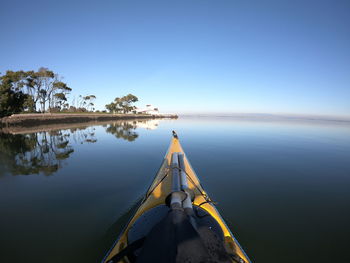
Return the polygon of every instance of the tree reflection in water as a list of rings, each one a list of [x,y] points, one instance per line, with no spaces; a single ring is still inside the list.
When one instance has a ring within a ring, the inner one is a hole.
[[[2,175],[6,170],[13,175],[18,175],[41,174],[48,176],[54,174],[57,170],[61,168],[65,160],[69,158],[74,151],[70,141],[85,143],[93,143],[97,141],[94,132],[95,128],[91,127],[88,127],[63,130],[59,130],[43,131],[35,133],[25,134],[18,134],[4,133],[0,132],[0,166],[6,169],[0,169],[0,175]]]
[[[150,119],[152,120],[147,119],[147,120],[122,121],[113,122],[113,123],[106,125],[103,126],[106,127],[106,132],[109,133],[113,134],[116,138],[126,140],[130,142],[134,141],[138,138],[138,134],[135,130],[138,128],[143,128],[148,130],[152,130],[157,129],[159,124],[159,120],[155,119]]]
[[[135,141],[138,137],[139,135],[135,131],[137,127],[137,121],[126,121],[124,122],[116,122],[112,124],[111,124],[106,128],[106,132],[109,133],[113,134],[116,138],[126,140],[130,142]]]
[[[20,134],[13,134],[18,133],[18,129],[11,129],[0,131],[0,176],[8,172],[14,175],[42,174],[48,176],[53,174],[63,166],[65,160],[69,158],[74,153],[73,144],[93,143],[97,142],[95,135],[95,126],[89,126],[75,127],[73,126],[67,127],[63,129],[53,129],[49,131],[43,131],[38,127],[39,132],[28,131],[27,134],[25,130],[20,129]],[[116,138],[125,140],[132,142],[138,138],[139,134],[135,131],[138,127],[148,129],[156,129],[158,126],[158,120],[136,120],[132,121],[119,121],[105,124],[106,132],[113,134]]]

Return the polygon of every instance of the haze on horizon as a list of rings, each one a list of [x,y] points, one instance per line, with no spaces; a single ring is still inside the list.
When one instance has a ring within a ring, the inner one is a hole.
[[[101,110],[116,97],[132,93],[140,98],[138,105],[152,104],[162,112],[179,113],[258,113],[350,116],[350,2],[345,0],[297,1],[235,1],[181,0],[172,2],[159,0],[141,1],[15,1],[3,0],[0,12],[2,35],[0,43],[0,73],[10,70],[36,70],[41,67],[46,67],[60,74],[73,91],[69,98],[69,103],[75,96],[93,94],[97,96],[97,109]]]

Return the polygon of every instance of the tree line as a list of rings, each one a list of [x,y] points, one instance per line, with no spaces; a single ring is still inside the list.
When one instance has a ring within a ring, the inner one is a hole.
[[[97,96],[93,95],[88,95],[84,96],[80,95],[69,104],[67,96],[72,90],[62,79],[58,74],[46,68],[42,67],[35,71],[13,71],[9,70],[3,75],[0,74],[0,117],[11,115],[17,113],[27,112],[32,113],[59,112],[100,112],[95,110],[95,106],[94,102]],[[134,94],[129,94],[125,96],[116,98],[109,104],[104,107],[111,113],[136,113],[136,108],[133,104],[139,100]],[[104,109],[102,112],[106,112]]]
[[[59,75],[48,69],[43,67],[36,71],[7,71],[5,75],[0,76],[0,115],[3,116],[25,111],[30,112],[45,112],[55,108],[63,108],[67,100],[67,94],[71,92],[72,89],[65,83],[61,79]]]
[[[0,74],[0,117],[23,112],[33,113],[56,112],[90,112],[95,110],[94,105],[95,95],[88,95],[84,96],[80,95],[77,99],[74,99],[71,105],[69,105],[67,95],[73,90],[66,83],[62,81],[62,77],[47,68],[42,67],[37,71],[13,71],[9,70],[3,75]]]

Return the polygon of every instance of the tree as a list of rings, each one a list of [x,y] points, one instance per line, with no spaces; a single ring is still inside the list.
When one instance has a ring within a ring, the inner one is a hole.
[[[47,68],[41,67],[37,72],[33,71],[28,71],[27,74],[28,75],[27,79],[28,83],[27,85],[28,93],[30,93],[33,97],[35,105],[35,107],[38,101],[41,106],[41,111],[45,113],[46,102],[47,102],[50,95],[50,90],[52,89],[55,77],[55,74]]]
[[[128,113],[135,109],[136,109],[136,107],[132,105],[134,103],[138,101],[138,99],[135,95],[131,94],[127,94],[129,95],[124,96],[121,98],[117,97],[112,103],[105,105],[106,109],[114,113],[119,112]]]
[[[93,103],[96,98],[96,96],[94,95],[88,95],[84,97],[83,96],[84,105],[87,110],[87,111],[91,111],[94,105],[94,103]]]
[[[66,105],[67,97],[66,97],[68,93],[72,90],[71,88],[67,86],[67,84],[61,81],[56,81],[58,82],[53,83],[53,87],[50,94],[49,99],[49,108],[58,107],[61,111],[62,107]]]
[[[31,71],[26,72],[27,78],[26,86],[27,88],[27,93],[31,95],[34,101],[35,109],[38,102],[41,106],[41,113],[46,111],[46,104],[47,102],[49,111],[51,107],[54,107],[55,101],[55,93],[61,93],[68,94],[72,89],[67,86],[67,84],[61,81],[59,76],[52,71],[47,68],[41,67],[37,72]]]
[[[130,112],[135,109],[137,108],[131,104],[134,103],[138,101],[138,98],[135,96],[131,94],[128,94],[128,95],[121,98],[119,104],[123,110],[124,113],[126,113]]]
[[[23,93],[21,89],[24,85],[25,79],[25,73],[22,71],[15,72],[11,71],[7,71],[6,74],[0,77],[0,117],[6,116],[11,114],[18,113],[32,106],[32,99],[30,95]]]
[[[112,102],[112,103],[105,105],[105,108],[111,113],[117,113],[121,111],[121,110],[116,103]],[[116,98],[115,100],[116,100],[120,98]]]
[[[67,99],[64,93],[58,93],[54,94],[54,96],[55,106],[49,108],[51,109],[55,108],[61,111],[65,104],[66,106],[65,101],[66,103]]]
[[[93,111],[94,109],[94,101],[96,98],[96,96],[94,95],[87,95],[85,96],[79,95],[77,100],[74,98],[71,104],[76,106],[71,107],[72,110],[75,109],[75,111],[80,112],[84,112]]]
[[[65,83],[61,81],[59,76],[46,68],[40,68],[37,72],[33,71],[7,71],[5,75],[0,76],[0,116],[9,115],[14,113],[18,113],[23,111],[32,112],[36,111],[37,104],[41,105],[41,111],[44,112],[48,109],[55,108],[59,107],[60,110],[64,104],[67,108],[67,105],[62,103],[62,99],[66,102],[66,96],[72,89]],[[62,94],[57,96],[56,94]],[[48,108],[46,106],[48,102]]]

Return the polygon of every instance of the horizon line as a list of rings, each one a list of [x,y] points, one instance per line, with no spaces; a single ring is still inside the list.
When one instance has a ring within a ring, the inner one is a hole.
[[[191,117],[238,117],[242,118],[246,117],[264,119],[280,119],[280,118],[292,120],[294,119],[313,120],[336,121],[341,121],[350,122],[350,115],[346,115],[324,114],[312,114],[290,113],[229,113],[225,112],[221,113],[220,112],[216,113],[208,113],[202,112],[204,113],[180,113],[176,114],[181,117],[181,116],[186,117],[186,116]]]

